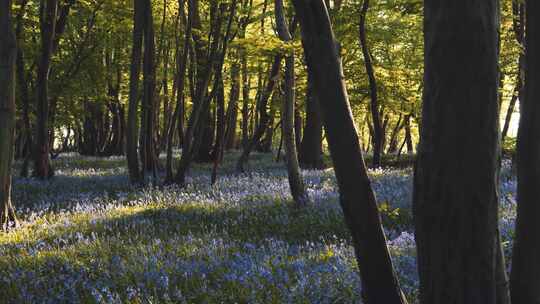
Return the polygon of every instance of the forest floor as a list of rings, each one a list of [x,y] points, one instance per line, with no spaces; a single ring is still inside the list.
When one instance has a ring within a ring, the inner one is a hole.
[[[14,180],[14,199],[22,224],[16,231],[0,235],[0,302],[13,303],[234,303],[360,303],[360,282],[349,234],[344,224],[333,169],[303,172],[313,204],[301,210],[292,203],[284,163],[276,163],[269,155],[255,154],[251,158],[249,174],[235,175],[233,169],[238,153],[227,155],[217,183],[210,186],[210,165],[196,165],[190,174],[187,188],[167,187],[136,189],[129,186],[124,158],[92,158],[63,153],[55,162],[56,176],[48,182],[18,178]],[[403,288],[412,303],[416,301],[417,279],[411,210],[412,169],[370,169],[391,253]],[[509,163],[503,165],[500,191],[501,203],[500,223],[505,251],[509,256],[515,216],[515,178],[510,176]]]

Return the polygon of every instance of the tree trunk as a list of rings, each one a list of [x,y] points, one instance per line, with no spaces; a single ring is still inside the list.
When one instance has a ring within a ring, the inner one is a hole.
[[[518,68],[516,82],[513,94],[508,107],[506,114],[501,137],[503,142],[504,141],[508,133],[512,117],[517,100],[523,97],[523,74],[524,70],[525,60],[523,52],[520,52],[518,63]],[[513,0],[512,4],[513,8],[513,28],[515,33],[516,39],[520,46],[524,48],[525,15],[525,4],[517,2],[519,0]]]
[[[221,54],[216,72],[216,81],[215,83],[217,86],[216,98],[218,122],[216,136],[216,142],[213,154],[214,161],[211,179],[211,183],[214,184],[217,180],[217,170],[223,158],[223,154],[226,137],[225,103],[225,98],[223,78],[222,79],[224,61],[227,53],[227,48],[231,33],[232,23],[235,17],[237,0],[233,0],[230,4],[230,13],[229,13],[225,35],[223,39]],[[221,6],[222,14],[225,9],[225,5]]]
[[[302,130],[303,132],[302,127],[303,125],[301,112],[299,108],[296,103],[296,99],[295,101],[294,108],[294,120],[295,140],[296,146],[298,149],[301,145],[303,135]]]
[[[324,168],[324,164],[322,152],[322,130],[323,126],[321,109],[315,93],[310,75],[308,74],[307,94],[306,103],[306,124],[304,129],[304,133],[300,147],[299,156],[300,165],[304,168],[316,169],[320,169]]]
[[[189,168],[194,157],[197,153],[202,141],[204,128],[203,122],[207,122],[210,99],[207,92],[211,74],[214,68],[219,42],[219,35],[221,32],[221,15],[214,17],[217,12],[217,2],[211,2],[211,17],[218,19],[213,21],[216,25],[212,30],[211,36],[212,40],[209,51],[205,52],[200,36],[201,22],[199,14],[199,7],[198,0],[190,0],[188,11],[192,19],[192,24],[194,40],[195,55],[197,60],[197,81],[192,99],[194,106],[188,122],[188,126],[184,138],[181,157],[178,170],[175,179],[175,183],[182,186],[185,184],[185,176]]]
[[[224,146],[225,134],[226,125],[225,114],[225,95],[224,84],[222,75],[218,76],[215,100],[216,106],[216,111],[215,141],[214,146],[212,152],[212,160],[215,161],[216,159],[221,160],[221,147]]]
[[[403,126],[402,119],[403,119],[402,114],[399,114],[399,118],[391,132],[389,144],[387,153],[396,153],[398,149],[398,140],[399,134],[404,125]]]
[[[249,116],[250,86],[250,82],[248,70],[247,57],[245,50],[241,50],[241,65],[242,73],[241,71],[242,81],[242,119],[241,123],[242,135],[242,148],[246,149],[249,144]]]
[[[276,91],[271,97],[269,113],[269,120],[267,129],[264,135],[259,142],[256,148],[257,151],[263,153],[271,153],[272,149],[272,145],[274,133],[276,129],[274,126],[275,117],[276,117],[277,110],[283,102],[283,97]]]
[[[236,59],[232,64],[231,71],[231,87],[229,97],[229,101],[227,109],[226,120],[227,125],[225,139],[226,137],[225,149],[228,150],[235,148],[237,139],[236,138],[237,129],[238,109],[238,103],[240,91],[240,66]]]
[[[40,4],[40,11],[44,12],[40,19],[40,24],[41,46],[38,65],[36,85],[37,118],[36,129],[36,144],[34,157],[34,176],[43,179],[49,178],[54,174],[50,165],[49,154],[50,150],[49,141],[49,109],[48,84],[51,56],[52,55],[58,5],[57,0],[42,0]]]
[[[383,142],[384,133],[379,111],[378,96],[376,79],[371,57],[367,43],[365,23],[366,23],[366,17],[369,7],[369,0],[363,0],[363,2],[360,14],[359,31],[359,35],[366,71],[368,76],[371,100],[370,108],[372,116],[373,126],[374,131],[373,138],[373,156],[372,163],[373,167],[379,167],[381,164],[381,156],[384,144]]]
[[[497,286],[505,282],[497,282],[497,262],[502,265],[498,235],[498,199],[497,190],[499,145],[498,54],[499,3],[495,0],[479,2],[426,0],[424,11],[425,63],[423,109],[420,143],[415,173],[413,203],[420,283],[420,303],[497,303]]]
[[[300,170],[297,155],[295,127],[294,121],[295,119],[295,87],[294,58],[294,52],[290,50],[290,53],[286,55],[285,60],[284,91],[284,98],[282,110],[283,119],[282,124],[282,129],[285,148],[285,155],[288,174],[288,178],[292,196],[297,206],[301,207],[305,206],[309,203],[309,199]],[[277,31],[280,39],[286,43],[290,43],[292,38],[283,10],[283,4],[282,0],[275,0],[275,14]]]
[[[155,181],[158,162],[158,155],[156,149],[156,104],[155,94],[156,80],[155,57],[155,42],[154,27],[152,9],[152,5],[150,0],[145,0],[144,7],[144,47],[143,70],[143,92],[141,120],[145,120],[141,124],[141,131],[144,140],[140,148],[143,171],[152,172]]]
[[[281,55],[276,55],[270,68],[269,77],[266,85],[257,103],[258,109],[260,116],[260,121],[257,127],[247,145],[244,149],[237,163],[236,168],[237,172],[245,172],[245,166],[249,158],[251,151],[255,148],[266,131],[270,118],[267,112],[268,101],[274,89],[279,73],[281,65],[282,57]]]
[[[21,168],[20,176],[24,177],[28,177],[28,164],[29,160],[32,156],[33,141],[32,140],[32,132],[30,120],[30,97],[28,80],[25,74],[24,53],[22,46],[23,38],[23,18],[25,13],[28,0],[24,0],[20,5],[20,10],[16,18],[16,27],[15,32],[17,44],[16,72],[18,91],[19,89],[22,105],[22,109],[23,131],[21,135],[24,140],[21,157],[24,159]]]
[[[144,24],[144,0],[134,0],[134,22],[130,71],[129,102],[126,141],[126,152],[128,167],[130,181],[133,185],[142,183],[142,178],[139,164],[139,160],[137,151],[138,129],[137,120],[139,96],[139,79],[141,68],[142,48]]]
[[[520,94],[519,95],[520,88],[517,84],[521,82],[521,76],[518,76],[519,80],[515,82],[517,83],[515,88],[506,113],[502,132],[501,134],[501,138],[503,142],[506,138],[508,134],[509,129],[512,118],[513,113],[515,109],[516,104]]]
[[[3,230],[6,230],[17,225],[17,220],[11,198],[11,189],[13,148],[15,133],[15,117],[16,113],[15,96],[15,65],[17,54],[16,38],[13,31],[11,6],[12,6],[11,0],[7,0],[0,3],[0,209],[0,223]]]
[[[312,76],[314,88],[322,109],[327,137],[340,192],[340,201],[347,225],[351,233],[362,281],[362,293],[366,303],[377,304],[407,303],[400,289],[387,246],[374,194],[367,173],[354,120],[348,99],[340,61],[326,6],[322,0],[294,0],[293,2],[302,30],[302,38],[308,70]]]
[[[540,295],[540,264],[537,259],[540,254],[540,206],[537,201],[540,196],[540,189],[537,184],[540,179],[540,81],[540,61],[538,55],[540,51],[540,2],[527,0],[526,5],[526,29],[525,42],[526,46],[525,59],[526,63],[525,70],[525,77],[524,98],[520,100],[520,109],[521,117],[519,126],[517,148],[517,173],[518,179],[517,198],[518,202],[516,230],[512,260],[511,286],[512,298],[512,303],[539,303]]]
[[[414,149],[412,137],[411,124],[411,114],[409,114],[406,119],[405,128],[405,140],[407,148],[407,153],[411,155],[414,154]]]
[[[176,104],[171,123],[167,134],[168,138],[167,143],[166,177],[165,182],[168,183],[173,183],[173,175],[172,154],[173,140],[175,129],[178,129],[179,136],[183,140],[183,127],[184,105],[185,76],[187,68],[187,61],[190,47],[192,23],[191,16],[189,13],[187,19],[185,26],[184,44],[181,56],[178,60],[177,67],[177,71]],[[179,0],[179,14],[184,14],[184,0]],[[179,144],[183,144],[181,140]]]

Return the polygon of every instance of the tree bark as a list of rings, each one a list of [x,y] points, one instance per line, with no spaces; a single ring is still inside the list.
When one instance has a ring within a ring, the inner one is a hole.
[[[294,122],[295,118],[295,82],[294,63],[295,59],[294,52],[290,50],[290,53],[286,55],[285,60],[284,91],[284,98],[282,110],[283,119],[282,122],[282,129],[285,148],[285,155],[290,189],[294,202],[300,207],[304,207],[309,203],[309,199],[301,173],[297,156],[295,126]],[[290,32],[285,18],[282,0],[275,0],[275,15],[278,34],[281,40],[287,43],[292,42],[292,36]]]
[[[13,147],[15,135],[15,117],[16,113],[15,96],[15,65],[17,54],[16,38],[14,33],[11,14],[12,4],[11,0],[7,0],[0,3],[0,209],[0,224],[2,229],[6,230],[17,225],[17,220],[14,207],[11,200],[11,187],[12,173]]]
[[[398,149],[398,136],[400,132],[403,127],[404,126],[402,122],[403,118],[402,114],[399,114],[399,118],[391,132],[389,144],[388,148],[387,153],[396,153]]]
[[[184,105],[185,76],[187,68],[187,62],[191,41],[191,35],[192,23],[191,16],[189,13],[187,19],[185,26],[184,44],[183,49],[177,64],[177,71],[176,104],[172,119],[167,135],[168,136],[167,145],[166,176],[165,183],[173,183],[173,167],[172,160],[173,140],[175,129],[177,129],[181,139],[183,139],[183,127]],[[184,14],[184,0],[179,0],[179,14]],[[179,144],[183,144],[181,140]]]
[[[406,117],[405,130],[405,140],[407,149],[407,153],[411,155],[414,153],[414,149],[412,136],[411,123],[411,114],[410,114]]]
[[[221,54],[216,72],[216,83],[217,87],[216,98],[218,122],[216,136],[216,142],[213,154],[214,161],[211,179],[211,183],[214,184],[217,180],[217,170],[223,158],[223,152],[225,147],[226,133],[225,101],[224,85],[222,76],[224,63],[227,52],[228,43],[232,39],[231,35],[232,24],[235,17],[236,8],[237,4],[237,0],[232,0],[229,6],[229,14],[225,34],[223,38]],[[222,12],[226,9],[224,4],[221,8]]]
[[[23,177],[28,177],[28,165],[29,159],[32,155],[33,142],[32,141],[32,132],[30,120],[30,97],[28,80],[25,74],[24,51],[23,52],[22,42],[24,41],[23,30],[23,18],[26,11],[28,0],[23,0],[20,4],[20,10],[15,19],[16,26],[15,27],[15,32],[17,44],[16,73],[18,90],[22,105],[22,109],[23,131],[21,135],[23,139],[23,146],[21,150],[22,155],[18,155],[24,159],[20,175]]]
[[[249,116],[250,86],[250,82],[248,70],[247,55],[245,50],[241,50],[241,63],[242,91],[242,119],[241,123],[242,135],[242,148],[246,149],[249,143]]]
[[[212,39],[208,52],[205,51],[200,37],[201,22],[199,14],[199,7],[198,0],[189,0],[188,11],[192,19],[192,23],[194,46],[197,63],[197,82],[195,86],[192,98],[194,104],[193,109],[188,122],[188,126],[185,133],[181,157],[178,170],[175,176],[175,183],[182,186],[185,185],[185,176],[198,149],[201,143],[203,135],[204,127],[201,122],[205,122],[209,113],[210,96],[208,96],[208,87],[212,72],[215,66],[221,28],[221,15],[214,16],[217,12],[217,2],[211,2],[211,17],[218,19],[213,21],[216,25],[212,30],[210,35]]]
[[[540,76],[540,61],[538,55],[540,51],[540,2],[527,0],[526,5],[526,29],[525,42],[526,46],[525,59],[526,63],[525,70],[525,77],[524,98],[520,100],[520,109],[521,117],[519,126],[517,148],[517,175],[518,179],[517,194],[517,217],[515,238],[512,259],[511,286],[512,303],[540,303],[540,264],[538,260],[540,253],[540,206],[538,202],[540,195],[540,189],[537,184],[540,179]]]
[[[142,49],[144,25],[144,0],[134,0],[134,22],[130,71],[129,102],[126,141],[126,152],[128,167],[130,181],[133,185],[143,183],[141,174],[137,150],[138,130],[137,119],[139,95],[139,79],[141,68]]]
[[[377,84],[371,56],[367,42],[365,23],[366,25],[366,17],[369,7],[369,0],[363,0],[360,14],[359,31],[360,42],[366,70],[368,76],[370,91],[371,102],[370,107],[372,117],[374,134],[373,132],[373,156],[372,163],[373,167],[379,167],[381,164],[381,155],[383,151],[384,143],[384,134],[379,109]]]
[[[44,179],[49,178],[54,174],[50,165],[49,154],[50,149],[49,142],[49,105],[48,86],[50,63],[53,50],[53,46],[58,6],[57,0],[42,0],[40,4],[40,26],[41,46],[38,65],[36,84],[37,120],[35,133],[36,135],[36,145],[34,155],[34,170],[33,175],[39,178]]]
[[[507,110],[504,123],[501,137],[503,142],[504,141],[508,133],[512,117],[517,100],[523,98],[523,77],[525,61],[524,53],[520,52],[518,63],[518,69],[514,91]],[[516,40],[522,49],[524,50],[525,25],[525,4],[521,3],[517,0],[512,0],[513,22],[513,28]]]
[[[326,6],[322,0],[294,0],[293,2],[302,31],[302,39],[308,70],[312,76],[314,88],[322,109],[327,137],[340,193],[340,201],[347,225],[351,233],[362,281],[362,292],[365,303],[378,304],[407,303],[400,289],[396,274],[393,268],[382,227],[375,196],[368,177],[353,116],[349,103],[340,61]]]
[[[231,87],[229,97],[229,101],[227,109],[226,120],[226,125],[227,125],[225,137],[226,139],[225,145],[225,149],[228,150],[232,149],[236,147],[237,135],[238,104],[240,92],[240,65],[236,60],[232,63],[231,72]]]
[[[308,73],[308,79],[306,99],[306,124],[304,129],[304,133],[300,147],[299,156],[300,166],[304,168],[315,169],[320,169],[324,168],[322,145],[322,130],[323,126],[321,109],[315,93],[310,75]]]
[[[156,149],[156,137],[157,133],[156,122],[156,106],[155,91],[156,83],[155,52],[155,40],[153,16],[152,9],[152,5],[150,0],[145,0],[144,5],[144,27],[143,34],[144,38],[143,77],[143,89],[141,121],[141,132],[143,140],[140,150],[143,170],[152,173],[155,181],[158,162],[158,155]]]
[[[268,101],[274,90],[281,66],[282,56],[280,55],[276,55],[270,68],[269,77],[266,85],[257,103],[257,109],[260,115],[260,120],[258,125],[247,145],[244,149],[237,163],[236,168],[237,172],[245,172],[245,166],[249,158],[251,151],[255,148],[266,131],[270,118],[267,112]]]
[[[420,142],[414,180],[413,208],[420,280],[420,303],[495,303],[503,291],[497,292],[498,286],[506,284],[497,277],[497,264],[503,265],[498,234],[498,159],[499,155],[498,50],[499,5],[497,0],[474,2],[464,0],[454,1],[426,0],[424,11],[425,63],[423,109]]]

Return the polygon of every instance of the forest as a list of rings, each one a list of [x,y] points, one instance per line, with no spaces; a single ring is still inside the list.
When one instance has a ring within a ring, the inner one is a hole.
[[[531,0],[0,0],[0,303],[296,303],[437,304],[540,304],[540,1]]]

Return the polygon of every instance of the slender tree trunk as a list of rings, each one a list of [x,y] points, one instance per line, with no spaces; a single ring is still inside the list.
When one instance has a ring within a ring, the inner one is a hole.
[[[366,71],[368,76],[371,100],[370,108],[372,116],[373,126],[374,131],[373,138],[373,158],[372,163],[373,167],[379,167],[381,164],[381,155],[383,151],[384,142],[384,133],[379,111],[377,83],[369,49],[367,43],[366,30],[365,26],[366,22],[366,17],[369,7],[369,0],[363,0],[360,14],[359,31],[359,35]]]
[[[130,73],[129,102],[126,141],[126,153],[128,165],[129,177],[132,184],[138,184],[142,183],[142,178],[139,164],[139,160],[137,150],[138,130],[137,119],[139,95],[139,79],[141,68],[142,49],[144,25],[144,0],[134,0],[134,21]]]
[[[319,169],[324,168],[324,164],[322,152],[322,130],[323,126],[321,109],[315,93],[310,75],[308,73],[308,82],[306,104],[306,122],[304,134],[300,148],[299,155],[300,166],[304,168]]]
[[[36,93],[37,108],[36,139],[36,144],[34,157],[34,175],[39,178],[44,179],[49,178],[54,174],[50,165],[49,154],[50,150],[49,141],[49,107],[48,84],[51,56],[52,55],[58,5],[57,0],[42,0],[40,6],[41,15],[40,20],[41,47],[40,51],[37,74]]]
[[[525,77],[524,98],[520,100],[520,110],[521,116],[518,134],[517,153],[517,170],[518,182],[517,197],[518,201],[516,231],[512,261],[511,285],[512,303],[540,303],[540,264],[538,260],[540,253],[540,206],[538,202],[540,195],[540,189],[537,184],[540,179],[540,74],[540,59],[538,55],[540,51],[540,2],[528,0],[526,4],[526,29],[525,42],[526,46],[525,59],[526,63],[525,70]]]
[[[407,153],[411,155],[414,153],[414,149],[412,137],[411,124],[411,114],[409,114],[406,119],[405,128],[405,140],[407,148]]]
[[[395,125],[390,136],[390,140],[388,149],[388,153],[396,153],[398,149],[398,136],[400,132],[404,125],[403,126],[402,119],[403,119],[402,114],[399,114],[399,116],[398,120]]]
[[[274,126],[275,116],[276,118],[277,109],[283,102],[283,97],[279,93],[275,92],[271,97],[269,113],[269,120],[267,129],[264,135],[259,142],[258,146],[256,148],[257,151],[263,153],[271,153],[272,148],[272,144],[274,133],[276,129]]]
[[[187,68],[187,61],[190,47],[192,23],[191,16],[189,13],[187,19],[185,26],[184,44],[181,56],[178,60],[177,69],[176,106],[172,118],[172,122],[168,131],[166,170],[166,183],[173,183],[173,173],[172,156],[173,140],[175,129],[178,129],[179,135],[183,140],[184,93],[185,85],[185,76]],[[179,14],[184,14],[184,0],[179,0]]]
[[[141,158],[144,170],[152,173],[155,181],[158,162],[156,147],[156,103],[155,94],[156,80],[155,57],[155,42],[154,27],[152,9],[152,5],[150,0],[145,0],[144,17],[144,47],[143,70],[143,87],[142,112],[141,119],[145,121],[142,123],[141,132],[143,135],[143,141],[140,149],[141,153]]]
[[[231,87],[229,97],[229,101],[227,109],[226,120],[227,125],[225,139],[226,137],[225,149],[229,150],[234,148],[236,145],[237,122],[238,116],[238,104],[240,92],[240,65],[235,59],[231,68]]]
[[[205,122],[207,118],[210,101],[208,94],[208,87],[211,76],[211,73],[214,68],[219,41],[219,35],[221,31],[221,14],[217,17],[211,17],[218,19],[213,21],[218,25],[214,27],[210,36],[213,38],[209,52],[205,52],[202,42],[198,36],[202,25],[199,14],[199,7],[198,0],[190,0],[188,11],[192,19],[192,28],[198,32],[193,31],[195,50],[195,54],[197,61],[197,83],[192,98],[194,106],[188,122],[188,126],[184,138],[181,157],[178,170],[174,182],[180,185],[185,185],[185,176],[197,151],[200,146],[202,140],[204,127],[201,122]],[[217,14],[217,3],[212,1],[211,15]]]
[[[11,0],[5,0],[0,3],[0,209],[0,223],[3,231],[18,225],[14,207],[11,200],[11,189],[13,149],[15,134],[15,117],[16,113],[15,96],[15,66],[17,54],[16,38],[13,31],[11,6],[12,6]]]
[[[300,170],[296,145],[296,138],[294,121],[295,115],[295,92],[294,53],[292,50],[285,58],[284,93],[284,100],[282,110],[283,119],[282,126],[282,130],[284,139],[286,163],[288,174],[288,178],[292,196],[296,204],[301,207],[305,206],[309,203],[309,199]],[[275,0],[275,15],[278,34],[281,40],[287,43],[292,40],[292,36],[289,30],[285,17],[282,0]]]
[[[523,95],[523,77],[525,62],[525,58],[523,52],[520,52],[518,64],[518,68],[515,88],[506,113],[504,124],[501,137],[503,141],[507,136],[511,121],[515,106],[518,99],[522,99]],[[525,4],[520,2],[519,0],[512,0],[513,22],[513,28],[516,40],[520,46],[524,49],[525,47],[524,43],[525,31]]]
[[[308,69],[312,76],[314,88],[322,109],[328,142],[340,193],[340,201],[347,225],[351,233],[362,281],[362,293],[366,303],[377,304],[407,303],[400,289],[396,274],[393,268],[382,227],[375,196],[368,177],[354,120],[349,103],[340,61],[326,6],[322,0],[294,0],[293,2],[302,31],[302,38]]]
[[[23,177],[28,177],[28,166],[29,160],[32,156],[33,141],[32,140],[32,132],[30,120],[30,97],[28,80],[25,74],[24,52],[22,47],[23,37],[23,18],[25,13],[28,0],[23,0],[20,4],[20,10],[15,20],[16,24],[15,32],[17,43],[17,49],[16,70],[17,84],[22,104],[23,135],[22,133],[24,141],[22,151],[23,163],[21,167],[20,175]]]
[[[229,6],[229,13],[226,30],[222,45],[221,56],[216,72],[216,79],[217,91],[216,97],[218,122],[215,147],[214,152],[214,162],[211,179],[213,185],[217,180],[217,170],[223,158],[223,154],[226,136],[225,104],[225,97],[223,80],[222,78],[224,61],[227,54],[227,48],[231,33],[232,25],[235,15],[237,3],[237,0],[233,0]],[[222,10],[223,12],[226,6],[222,6]]]
[[[501,137],[502,141],[504,141],[507,137],[513,113],[515,109],[515,106],[519,97],[521,89],[521,75],[518,75],[517,78],[516,85],[506,113]],[[521,71],[518,73],[521,74]]]
[[[299,108],[296,103],[296,99],[295,101],[294,108],[294,120],[295,140],[296,146],[298,149],[301,145],[303,135],[302,128],[303,125],[301,112]]]
[[[223,80],[221,75],[219,75],[218,84],[216,95],[216,112],[217,119],[216,134],[216,138],[215,143],[212,154],[213,162],[213,168],[211,178],[211,183],[214,184],[217,180],[217,172],[219,164],[222,158],[225,136],[225,104],[224,87]]]
[[[497,275],[497,265],[503,265],[498,234],[498,196],[497,191],[499,144],[498,55],[499,5],[496,0],[480,2],[426,0],[424,9],[425,63],[423,109],[420,144],[415,172],[413,203],[420,283],[420,303],[496,303],[503,292],[497,287],[505,284]]]
[[[249,116],[250,86],[250,82],[248,70],[247,57],[245,50],[241,50],[241,65],[242,73],[241,71],[242,83],[242,119],[241,123],[242,135],[242,148],[246,149],[249,143]]]
[[[248,144],[244,149],[237,163],[236,168],[237,172],[245,172],[245,166],[249,158],[251,151],[255,148],[266,131],[270,118],[267,112],[268,101],[274,89],[279,73],[281,65],[282,57],[281,55],[276,55],[270,68],[269,77],[266,85],[257,103],[258,107],[258,111],[260,114],[260,121]]]

